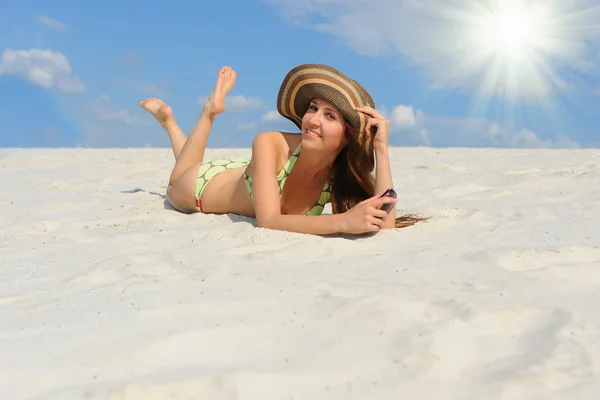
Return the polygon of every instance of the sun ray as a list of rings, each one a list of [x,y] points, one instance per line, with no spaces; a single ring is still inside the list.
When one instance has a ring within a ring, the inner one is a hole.
[[[402,49],[415,62],[426,67],[435,88],[456,89],[475,94],[476,102],[501,100],[514,105],[533,101],[538,103],[551,102],[555,95],[571,93],[572,85],[569,81],[569,74],[582,72],[594,74],[597,63],[590,51],[591,41],[600,41],[600,8],[586,0],[405,0],[405,10],[413,22],[406,31],[412,40]]]

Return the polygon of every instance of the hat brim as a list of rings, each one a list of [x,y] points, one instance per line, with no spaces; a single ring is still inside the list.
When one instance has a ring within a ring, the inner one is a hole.
[[[349,125],[363,133],[368,118],[365,114],[355,111],[356,107],[368,106],[374,108],[375,106],[372,98],[360,84],[332,67],[320,64],[303,64],[291,70],[284,79],[279,92],[277,102],[278,112],[284,117],[292,121],[298,128],[302,130],[302,119],[314,98],[321,98],[333,104],[340,112]]]

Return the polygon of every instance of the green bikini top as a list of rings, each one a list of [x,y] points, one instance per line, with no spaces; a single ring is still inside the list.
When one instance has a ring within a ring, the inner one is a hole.
[[[277,176],[277,180],[279,187],[280,197],[287,179],[291,172],[298,158],[301,148],[301,142],[296,148],[291,156]],[[329,202],[330,196],[330,185],[328,181],[324,187],[321,195],[317,203],[308,211],[306,215],[320,215],[323,211],[325,205]],[[246,171],[244,171],[244,176],[247,188],[252,199],[253,197],[252,178],[247,175]]]

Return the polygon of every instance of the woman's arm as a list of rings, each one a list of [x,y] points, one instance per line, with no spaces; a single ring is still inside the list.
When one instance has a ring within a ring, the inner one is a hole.
[[[381,144],[377,143],[374,147],[376,163],[375,176],[375,194],[381,194],[390,188],[394,187],[392,179],[391,169],[389,157],[389,150],[386,143],[385,146]],[[394,228],[396,213],[396,207],[394,206],[387,217],[382,228]]]
[[[366,114],[370,117],[366,127],[366,132],[370,132],[370,127],[376,127],[376,134],[373,139],[376,164],[375,175],[375,193],[382,195],[386,190],[394,187],[392,178],[389,153],[388,144],[389,128],[390,122],[386,119],[377,111],[370,107],[360,107],[355,110]],[[393,228],[395,223],[396,211],[395,205],[386,218],[382,228]]]
[[[281,215],[281,208],[279,190],[276,177],[277,173],[277,155],[285,144],[278,132],[262,132],[256,136],[252,146],[252,156],[253,170],[252,174],[253,194],[253,201],[257,223],[259,227],[292,232],[322,235],[338,233],[347,233],[358,234],[368,232],[375,232],[380,229],[381,219],[386,212],[378,209],[384,204],[397,202],[396,200],[388,197],[379,199],[375,197],[363,201],[345,213],[330,215],[309,216],[303,215]]]
[[[277,155],[282,143],[280,134],[276,132],[261,132],[254,139],[252,149],[253,175],[252,179],[255,214],[258,226],[264,228],[311,234],[323,235],[344,232],[343,214],[314,216],[296,215],[281,215],[281,208],[279,190],[276,178],[277,172]]]

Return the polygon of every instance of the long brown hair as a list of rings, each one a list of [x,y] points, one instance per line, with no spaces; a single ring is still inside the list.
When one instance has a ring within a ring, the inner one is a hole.
[[[347,144],[341,151],[334,162],[331,173],[331,194],[332,212],[336,214],[345,212],[362,201],[375,195],[375,182],[372,174],[375,164],[373,142],[363,135],[361,139],[358,130],[345,123]],[[430,217],[419,217],[413,214],[406,214],[395,219],[395,228],[401,228],[410,226],[420,221],[426,220]]]

